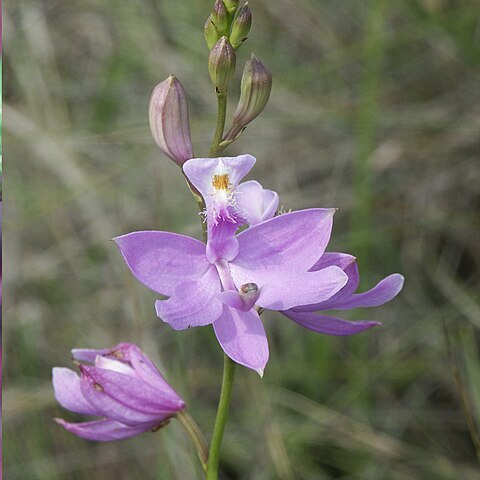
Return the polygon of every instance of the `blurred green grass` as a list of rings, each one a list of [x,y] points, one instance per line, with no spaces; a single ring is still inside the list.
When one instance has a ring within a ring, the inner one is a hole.
[[[284,207],[338,206],[331,249],[358,254],[365,289],[390,272],[402,272],[407,279],[404,291],[394,302],[375,311],[355,312],[349,317],[382,320],[384,327],[354,338],[331,338],[310,333],[273,314],[264,315],[272,354],[263,381],[244,368],[239,371],[223,449],[223,472],[228,479],[477,479],[480,472],[454,383],[443,334],[443,321],[451,331],[453,356],[459,364],[478,421],[480,414],[479,340],[480,312],[480,190],[480,78],[479,5],[477,1],[413,0],[392,3],[384,1],[284,0],[265,2],[251,1],[255,21],[248,42],[240,49],[240,67],[252,49],[273,71],[274,85],[269,106],[228,152],[234,154],[249,152],[259,159],[253,175],[267,187],[278,191]],[[51,421],[53,417],[77,418],[55,405],[50,384],[51,367],[69,365],[69,350],[74,347],[106,347],[121,341],[134,341],[157,360],[207,434],[211,434],[221,375],[221,351],[208,328],[175,333],[154,316],[152,294],[132,280],[109,238],[137,229],[164,229],[201,237],[195,206],[176,166],[161,156],[151,139],[147,122],[147,107],[151,88],[173,71],[188,91],[195,154],[206,154],[214,125],[215,103],[207,71],[202,29],[211,2],[85,0],[81,2],[19,0],[4,6],[4,137],[9,161],[5,164],[4,261],[4,474],[7,479],[193,479],[200,475],[194,453],[182,429],[174,423],[162,432],[114,444],[91,444],[67,434]],[[232,91],[230,106],[234,109],[238,88]]]

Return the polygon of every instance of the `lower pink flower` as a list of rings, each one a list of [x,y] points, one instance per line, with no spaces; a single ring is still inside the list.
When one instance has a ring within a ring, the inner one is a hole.
[[[66,429],[77,436],[90,440],[103,441],[118,440],[134,436],[146,431],[155,430],[165,425],[169,419],[185,407],[185,403],[166,381],[156,367],[135,344],[122,343],[112,348],[103,350],[75,349],[71,351],[75,360],[87,362],[93,365],[80,365],[80,377],[71,369],[57,367],[53,369],[53,384],[57,401],[65,408],[76,413],[104,417],[93,421],[77,423],[71,423],[61,419],[55,420]]]

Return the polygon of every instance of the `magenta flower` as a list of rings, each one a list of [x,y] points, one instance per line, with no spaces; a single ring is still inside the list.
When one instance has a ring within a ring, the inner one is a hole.
[[[337,293],[326,301],[315,304],[297,307],[281,312],[286,316],[300,325],[316,332],[324,334],[340,336],[355,334],[379,325],[379,322],[371,321],[359,321],[353,322],[327,315],[320,315],[314,312],[333,310],[348,310],[356,308],[373,307],[382,305],[396,297],[403,287],[404,277],[399,274],[391,274],[379,282],[375,287],[368,291],[360,294],[355,294],[359,284],[359,277],[358,266],[356,258],[350,255],[342,253],[324,253],[318,262],[312,267],[311,271],[321,270],[332,265],[340,267],[348,277],[346,285]]]
[[[311,209],[289,213],[258,223],[234,237],[235,230],[247,221],[244,212],[260,212],[263,217],[273,214],[270,205],[274,196],[255,187],[256,195],[241,195],[243,186],[239,182],[253,166],[255,158],[245,155],[234,158],[208,159],[192,159],[185,163],[184,170],[188,178],[205,198],[209,237],[207,245],[186,236],[165,232],[152,231],[134,232],[115,239],[129,268],[139,281],[156,292],[170,298],[156,301],[157,315],[176,330],[212,324],[218,340],[226,354],[236,362],[255,370],[261,375],[268,360],[268,346],[264,328],[254,305],[267,309],[282,311],[326,301],[338,292],[347,283],[348,277],[340,267],[333,265],[314,271],[309,270],[322,256],[330,237],[334,209]],[[262,208],[257,205],[259,196],[262,198]]]
[[[134,436],[149,430],[155,430],[168,423],[168,419],[184,408],[185,404],[181,397],[174,391],[148,357],[134,344],[122,343],[110,349],[101,350],[79,349],[71,350],[74,360],[88,362],[94,365],[80,365],[80,378],[73,370],[57,367],[53,369],[53,383],[56,399],[65,408],[76,413],[104,417],[97,420],[79,423],[71,423],[61,419],[55,420],[66,429],[77,436],[90,440],[103,441],[118,440]]]

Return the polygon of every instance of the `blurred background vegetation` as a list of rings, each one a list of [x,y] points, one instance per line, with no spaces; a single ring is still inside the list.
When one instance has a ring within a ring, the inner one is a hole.
[[[380,319],[385,326],[353,338],[334,338],[307,332],[277,314],[264,314],[272,354],[263,380],[245,368],[238,370],[230,419],[223,442],[224,479],[465,480],[480,478],[476,455],[454,379],[460,380],[474,424],[480,418],[480,280],[480,20],[478,0],[337,1],[333,0],[252,0],[253,26],[247,43],[239,50],[237,82],[231,92],[230,111],[235,107],[242,66],[252,49],[273,72],[274,84],[269,106],[226,153],[251,153],[259,159],[252,175],[266,187],[278,191],[284,208],[338,207],[331,249],[358,255],[364,289],[387,274],[400,271],[407,279],[402,295],[385,307],[351,314],[350,319]],[[138,343],[162,368],[171,382],[183,396],[208,437],[211,433],[221,377],[222,355],[210,328],[174,332],[154,315],[154,294],[133,280],[110,238],[139,228],[168,230],[201,237],[195,205],[176,165],[162,156],[150,136],[147,113],[150,91],[170,73],[176,73],[188,92],[195,153],[199,157],[207,152],[215,121],[215,100],[208,75],[202,28],[213,2],[168,0],[113,1],[11,0],[4,7],[4,135],[7,154],[4,204],[5,291],[4,358],[4,475],[7,480],[154,479],[201,479],[194,452],[177,421],[159,432],[116,443],[96,444],[71,436],[52,421],[53,417],[80,419],[56,405],[51,388],[51,367],[69,365],[69,350],[74,347],[105,348],[123,340]],[[445,324],[450,334],[446,349]]]

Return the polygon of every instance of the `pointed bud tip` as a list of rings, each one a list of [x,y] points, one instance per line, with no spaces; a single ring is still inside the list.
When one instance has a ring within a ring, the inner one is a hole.
[[[264,109],[269,99],[272,86],[272,74],[252,52],[250,57],[247,61],[244,68],[241,83],[241,92],[239,101],[235,112],[232,126],[224,138],[226,140],[231,140],[236,138],[250,122],[252,122]]]
[[[208,68],[211,79],[218,92],[222,93],[226,93],[228,86],[228,84],[235,71],[236,58],[235,51],[230,42],[226,36],[222,36],[216,43],[210,51],[208,59]]]
[[[228,19],[227,10],[223,1],[221,0],[216,0],[213,9],[211,16],[212,21],[214,25],[220,33],[226,32],[228,25]]]
[[[257,368],[259,369],[255,369],[255,370],[258,374],[260,377],[261,378],[263,378],[264,374],[264,369],[262,368]]]
[[[235,49],[239,48],[242,43],[247,39],[247,36],[251,28],[252,20],[252,14],[247,1],[242,7],[239,11],[233,22],[230,38],[232,45]]]

